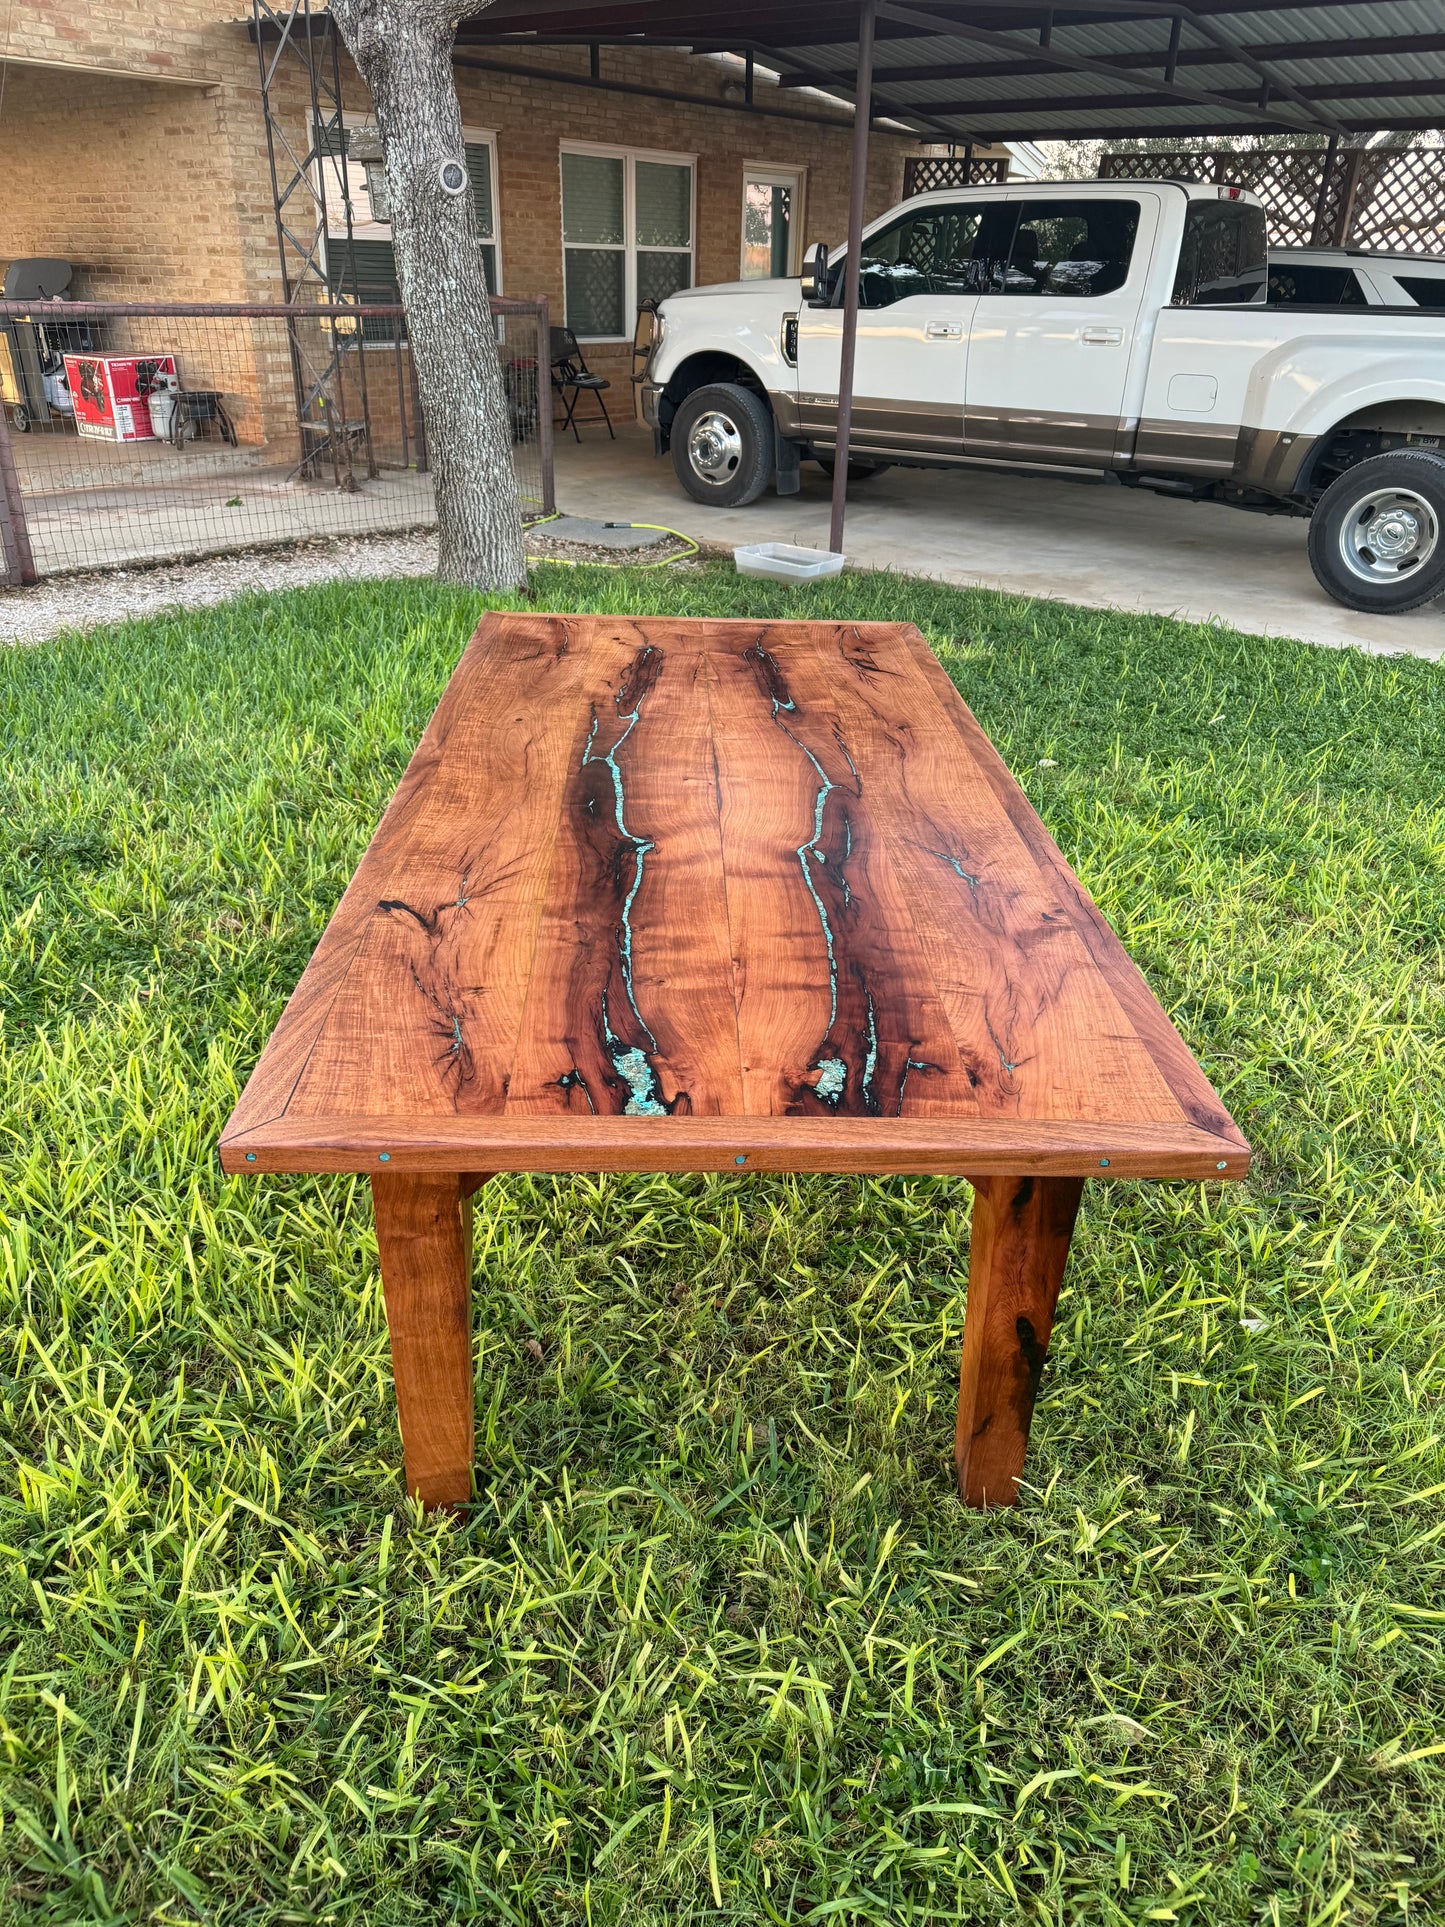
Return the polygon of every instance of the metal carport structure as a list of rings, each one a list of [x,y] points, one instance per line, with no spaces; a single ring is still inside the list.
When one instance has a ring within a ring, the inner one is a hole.
[[[991,143],[1007,139],[1096,139],[1291,132],[1337,143],[1353,134],[1445,127],[1445,17],[1439,0],[1073,0],[635,0],[499,0],[485,12],[461,21],[458,61],[506,70],[530,49],[561,45],[649,45],[738,54],[745,63],[745,102],[757,110],[754,70],[759,62],[781,75],[781,89],[818,88],[869,108],[855,115],[831,541],[841,549],[848,460],[864,180],[870,120],[884,119],[931,141]],[[594,52],[591,76],[575,76],[577,85],[603,86]]]

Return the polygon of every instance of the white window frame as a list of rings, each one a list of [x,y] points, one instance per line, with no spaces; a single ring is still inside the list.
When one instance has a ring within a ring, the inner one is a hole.
[[[624,317],[631,315],[635,329],[637,309],[637,253],[687,253],[690,262],[689,285],[696,286],[697,212],[697,154],[564,140],[559,143],[558,185],[563,257],[563,310],[565,319],[566,258],[570,248],[621,252],[624,256]],[[619,159],[624,162],[624,240],[620,243],[568,243],[565,238],[565,200],[561,156],[567,153]],[[635,167],[638,161],[688,167],[689,173],[689,242],[687,247],[638,247],[635,237]],[[578,341],[593,343],[631,342],[632,331],[619,334],[577,336]]]
[[[742,171],[739,245],[740,276],[746,265],[746,190],[750,180],[764,180],[776,184],[790,184],[794,190],[794,206],[790,225],[788,275],[797,275],[801,269],[803,251],[808,172],[805,166],[788,166],[780,163],[744,161]]]
[[[487,146],[490,151],[491,220],[493,233],[489,244],[495,249],[497,286],[495,292],[500,297],[505,287],[498,153],[498,137],[495,131],[468,127],[463,125],[462,134],[464,146]]]
[[[493,231],[490,245],[495,249],[497,268],[497,295],[501,296],[505,288],[498,159],[498,139],[496,131],[463,125],[461,132],[464,146],[487,146],[490,151],[491,217]],[[358,240],[393,241],[393,223],[357,219],[363,199],[370,214],[370,196],[365,177],[365,164],[348,157],[348,181],[352,191],[354,237]],[[340,209],[339,169],[324,156],[319,163],[322,171],[322,200],[326,211],[321,256],[323,269],[330,269],[325,247],[332,237],[331,216],[334,207],[344,224],[344,210]],[[391,344],[366,343],[367,346],[387,346]]]

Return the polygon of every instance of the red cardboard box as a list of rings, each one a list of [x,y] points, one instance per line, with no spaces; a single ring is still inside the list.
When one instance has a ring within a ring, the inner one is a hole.
[[[86,437],[124,442],[155,439],[147,396],[155,374],[175,375],[175,356],[168,354],[141,356],[66,354],[64,359],[78,434]]]

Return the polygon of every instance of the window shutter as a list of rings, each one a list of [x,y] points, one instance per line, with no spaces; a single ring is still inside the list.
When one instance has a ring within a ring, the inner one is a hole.
[[[479,235],[484,242],[494,241],[491,149],[488,143],[466,144],[465,151],[466,166],[471,185]]]
[[[361,305],[396,305],[400,300],[392,245],[388,242],[355,239],[349,246],[343,237],[327,237],[327,275],[332,295],[350,301],[354,292]],[[385,317],[369,317],[361,323],[364,340],[390,341],[395,323]],[[350,269],[355,260],[355,283]]]
[[[362,304],[390,304],[398,300],[395,260],[391,243],[373,240],[355,240],[350,245],[350,260],[345,239],[331,238],[328,243],[329,278],[334,291],[351,293],[351,260],[355,262],[355,282]]]

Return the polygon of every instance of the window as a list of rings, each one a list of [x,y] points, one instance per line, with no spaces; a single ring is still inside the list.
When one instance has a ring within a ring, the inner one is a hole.
[[[1191,200],[1187,209],[1179,262],[1172,297],[1172,305],[1222,305],[1260,302],[1268,298],[1268,246],[1265,213],[1260,206],[1240,201]]]
[[[349,248],[344,236],[328,237],[326,247],[327,280],[333,299],[351,301],[353,297],[363,305],[396,305],[400,300],[393,250],[390,241],[354,239]],[[395,323],[386,317],[367,317],[360,323],[365,341],[391,342]]]
[[[1421,309],[1445,310],[1445,277],[1431,276],[1411,276],[1396,274],[1394,278],[1399,288]]]
[[[1273,305],[1298,305],[1314,307],[1362,307],[1368,305],[1366,296],[1356,274],[1350,268],[1292,262],[1278,256],[1271,262],[1268,280],[1268,302]]]
[[[1121,199],[1075,200],[1028,200],[1003,209],[1006,218],[1016,213],[1006,254],[1001,244],[990,250],[988,292],[1013,296],[1098,297],[1118,291],[1127,281],[1140,219],[1140,202]]]
[[[801,223],[802,177],[798,172],[749,167],[744,170],[741,278],[783,278],[798,271],[798,242]]]
[[[490,294],[496,295],[501,292],[494,143],[489,140],[469,141],[465,145],[465,160],[471,185],[486,285]]]
[[[601,149],[568,148],[561,155],[565,315],[567,326],[582,339],[617,339],[630,337],[639,305],[647,299],[658,300],[693,282],[693,165],[689,158]]]
[[[347,179],[352,198],[352,240],[348,254],[345,209],[339,166],[330,158],[322,163],[327,220],[326,265],[328,282],[333,294],[349,297],[355,285],[361,304],[389,305],[400,301],[382,162],[348,159]],[[495,140],[492,135],[464,129],[465,161],[471,184],[484,275],[489,294],[502,292],[496,188]],[[390,341],[392,324],[383,318],[362,323],[367,340]],[[345,131],[349,148],[353,130]]]
[[[860,257],[860,308],[883,308],[914,294],[974,293],[980,285],[973,255],[982,217],[982,206],[962,204],[932,205],[904,215],[864,240]],[[836,277],[833,289],[835,301],[842,301],[842,276]]]

